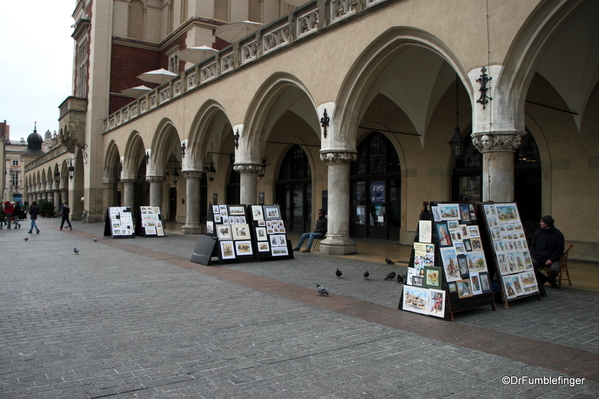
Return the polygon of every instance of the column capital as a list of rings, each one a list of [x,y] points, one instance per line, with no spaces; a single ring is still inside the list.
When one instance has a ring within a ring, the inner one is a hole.
[[[165,177],[163,176],[154,175],[152,176],[146,176],[146,181],[150,183],[156,183],[156,182],[160,183],[165,181]]]
[[[189,180],[190,179],[201,179],[204,173],[203,171],[197,170],[193,170],[185,171],[186,170],[182,171],[184,177]]]
[[[320,152],[320,159],[325,162],[329,164],[341,163],[348,164],[352,162],[357,160],[357,152],[353,151],[343,150],[324,150]]]
[[[242,173],[257,173],[263,170],[263,166],[258,164],[237,164],[232,168],[237,172],[241,174]]]
[[[135,183],[135,179],[121,179],[121,183],[126,184],[131,184]]]
[[[508,131],[503,132],[499,131],[494,132],[484,132],[472,133],[472,141],[474,146],[482,153],[495,152],[502,151],[513,152],[521,146],[522,138],[526,132]]]

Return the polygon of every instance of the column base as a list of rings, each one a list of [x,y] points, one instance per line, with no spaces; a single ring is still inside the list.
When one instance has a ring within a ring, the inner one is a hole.
[[[184,235],[192,235],[203,234],[205,233],[204,228],[203,226],[199,225],[185,225],[181,227],[181,234]]]
[[[356,246],[354,241],[346,237],[328,237],[320,242],[320,254],[331,255],[348,255],[356,253]]]

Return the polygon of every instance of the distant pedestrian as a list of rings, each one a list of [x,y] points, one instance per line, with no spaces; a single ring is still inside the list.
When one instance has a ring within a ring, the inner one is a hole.
[[[29,211],[31,222],[31,226],[29,231],[28,232],[30,235],[35,227],[36,233],[37,235],[41,232],[36,224],[36,220],[39,214],[39,208],[37,205],[36,201],[33,201],[30,207],[29,206]]]
[[[19,228],[20,230],[21,225],[19,222],[21,215],[21,207],[19,202],[18,201],[14,203],[13,214],[14,229],[15,228]]]
[[[72,231],[72,226],[70,221],[69,218],[70,209],[67,202],[66,199],[63,203],[62,208],[62,219],[60,227],[58,230],[62,231],[65,221],[66,221],[69,227],[69,230]]]
[[[11,229],[12,220],[13,216],[14,208],[10,201],[5,201],[4,206],[4,214],[5,212],[8,228],[9,229]]]

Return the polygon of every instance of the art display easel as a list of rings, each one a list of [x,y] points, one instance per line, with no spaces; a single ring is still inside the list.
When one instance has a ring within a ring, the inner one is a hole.
[[[108,207],[106,213],[105,221],[104,236],[110,236],[113,238],[131,238],[135,237],[135,231],[131,209],[130,207]]]
[[[540,299],[538,285],[522,222],[519,215],[517,204],[513,203],[497,203],[487,202],[479,204],[478,213],[481,224],[484,228],[481,232],[486,243],[485,249],[490,262],[491,270],[496,272],[499,280],[504,307],[509,309],[509,302],[528,297],[536,296]]]
[[[160,208],[155,206],[141,206],[139,209],[139,215],[137,219],[137,230],[142,236],[147,237],[165,237],[164,227],[161,216]]]
[[[215,251],[221,264],[226,262],[274,259],[292,259],[293,255],[286,235],[286,231],[278,205],[211,205],[207,217],[206,234],[213,242],[214,250],[210,248],[210,241],[204,238],[198,241],[198,246],[206,248],[202,251]],[[199,250],[194,252],[196,260],[201,258]],[[204,253],[204,262],[207,255]]]
[[[491,282],[477,220],[475,205],[468,203],[457,203],[425,202],[421,215],[399,306],[402,310],[454,320],[455,313],[488,305],[495,311],[495,306]]]

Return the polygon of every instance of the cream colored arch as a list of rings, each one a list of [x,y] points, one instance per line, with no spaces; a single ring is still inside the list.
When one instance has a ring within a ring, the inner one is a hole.
[[[239,142],[239,158],[235,163],[260,164],[263,156],[267,140],[272,131],[274,125],[285,112],[290,111],[296,114],[310,126],[314,132],[314,137],[320,142],[320,132],[319,121],[315,103],[306,86],[294,76],[283,72],[278,72],[269,77],[261,86],[248,107],[244,132]]]
[[[125,149],[123,167],[121,174],[121,179],[135,179],[137,171],[141,163],[145,161],[145,149],[143,140],[141,136],[137,131],[133,131],[127,142]]]
[[[180,147],[180,142],[181,142],[178,131],[172,121],[167,118],[163,118],[157,126],[156,132],[153,137],[151,148],[152,149],[152,153],[148,163],[148,168],[147,175],[152,176],[163,176],[165,172],[166,164],[170,155],[174,152],[178,160],[181,160],[182,155]],[[173,147],[178,145],[177,149]]]
[[[114,140],[111,140],[107,147],[104,163],[103,174],[103,183],[113,183],[118,176],[119,172],[122,168],[118,146]]]
[[[199,109],[191,125],[186,153],[183,163],[183,170],[200,170],[204,169],[204,165],[209,156],[208,152],[219,152],[227,139],[227,135],[233,135],[231,122],[223,106],[218,102],[214,100],[209,100]]]
[[[368,104],[377,94],[382,93],[393,101],[406,113],[417,133],[421,135],[421,144],[423,145],[431,118],[439,102],[451,84],[455,81],[456,73],[466,89],[469,96],[473,98],[473,89],[457,57],[446,44],[429,33],[416,28],[402,27],[392,27],[373,41],[356,61],[347,75],[337,98],[335,115],[331,117],[331,139],[327,142],[330,148],[343,148],[355,150],[358,127]]]

